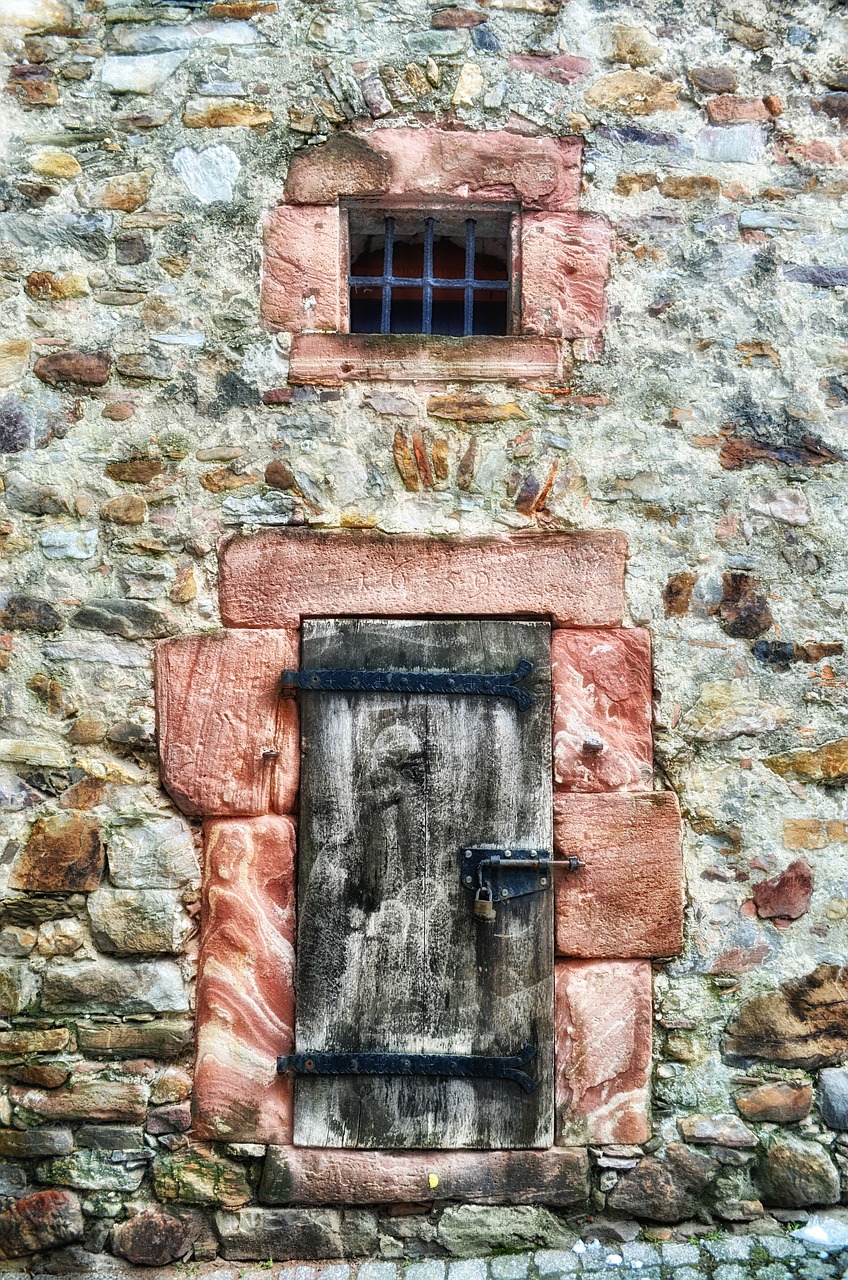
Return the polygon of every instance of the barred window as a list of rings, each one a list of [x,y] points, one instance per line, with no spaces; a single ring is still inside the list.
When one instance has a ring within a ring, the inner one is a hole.
[[[473,214],[436,212],[429,215],[406,210],[378,211],[358,209],[349,210],[349,287],[350,331],[354,333],[396,333],[459,336],[512,333],[511,216],[510,212],[477,211]]]

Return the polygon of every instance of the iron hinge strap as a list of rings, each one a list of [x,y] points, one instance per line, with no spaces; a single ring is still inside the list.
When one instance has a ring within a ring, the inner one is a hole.
[[[521,1069],[535,1056],[536,1046],[528,1045],[514,1056],[419,1054],[358,1052],[296,1053],[280,1056],[277,1060],[277,1072],[310,1076],[327,1075],[415,1075],[454,1078],[504,1079],[514,1082],[526,1093],[533,1093],[537,1083]]]
[[[298,689],[315,692],[329,692],[382,693],[476,695],[508,698],[515,701],[521,711],[527,710],[532,704],[532,696],[517,684],[532,672],[532,663],[523,658],[512,673],[439,672],[305,669],[301,670],[285,669],[282,674],[283,691]]]

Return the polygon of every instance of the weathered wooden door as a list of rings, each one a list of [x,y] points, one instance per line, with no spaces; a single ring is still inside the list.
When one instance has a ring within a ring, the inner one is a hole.
[[[522,658],[534,664],[523,683],[534,700],[523,713],[512,700],[467,695],[307,693],[302,696],[302,770],[299,845],[296,1052],[370,1052],[514,1056],[529,1044],[537,1051],[526,1069],[537,1085],[529,1095],[511,1080],[379,1075],[296,1076],[294,1143],[329,1147],[476,1148],[546,1147],[553,1141],[553,965],[552,892],[537,892],[500,905],[493,924],[474,917],[472,893],[460,883],[461,846],[482,844],[551,849],[550,630],[546,624],[502,621],[405,621],[342,619],[305,622],[302,646],[303,668],[485,672],[512,673]]]

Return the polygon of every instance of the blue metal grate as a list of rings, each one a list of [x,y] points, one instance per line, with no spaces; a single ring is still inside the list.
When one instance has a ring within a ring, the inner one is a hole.
[[[431,217],[424,220],[423,269],[421,276],[397,276],[393,274],[395,235],[395,218],[388,215],[384,221],[384,249],[383,274],[378,276],[348,275],[348,282],[351,289],[367,287],[381,290],[380,334],[392,333],[392,292],[394,288],[421,288],[422,316],[420,332],[426,335],[432,334],[433,318],[433,290],[463,289],[463,337],[473,334],[475,292],[508,291],[510,287],[509,279],[475,279],[476,220],[472,218],[465,219],[465,272],[462,278],[443,278],[434,276],[434,239],[435,219]]]

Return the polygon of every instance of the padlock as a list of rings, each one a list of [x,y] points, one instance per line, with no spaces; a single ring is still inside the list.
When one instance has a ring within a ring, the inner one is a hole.
[[[491,887],[481,887],[476,892],[473,905],[474,914],[479,918],[491,922],[496,918],[496,914]]]

